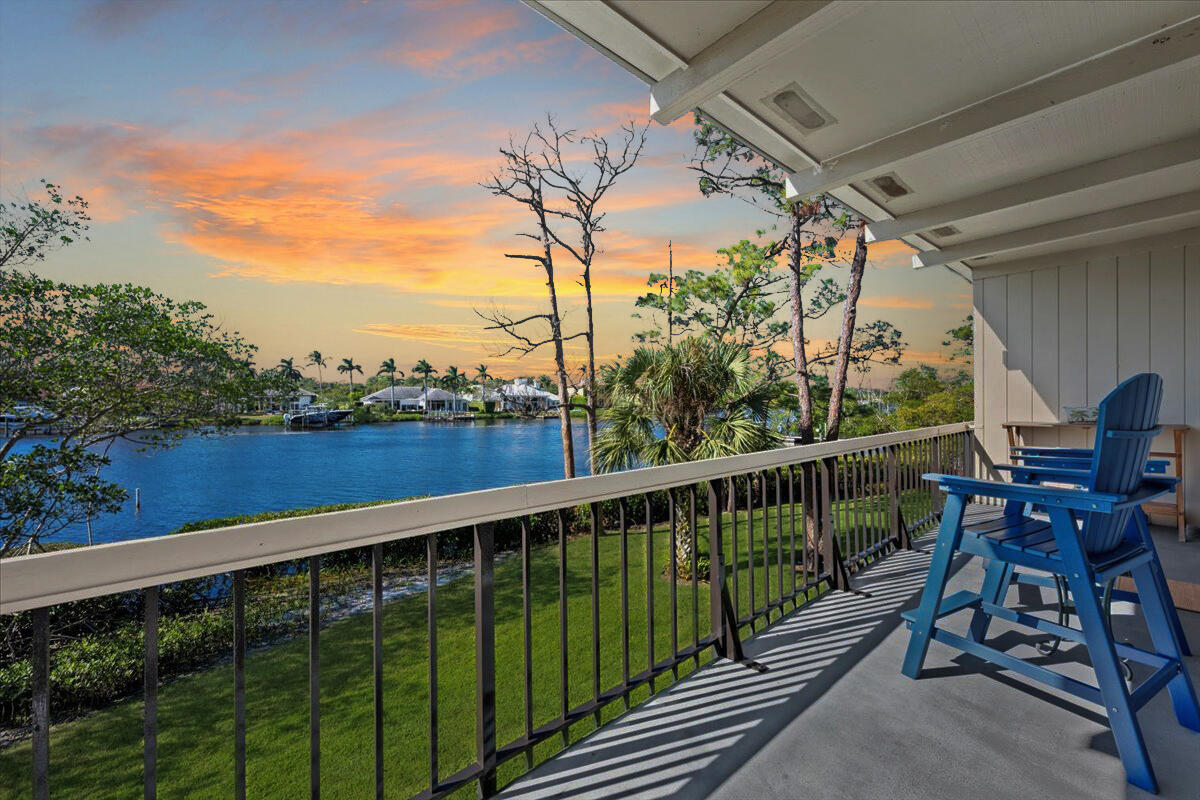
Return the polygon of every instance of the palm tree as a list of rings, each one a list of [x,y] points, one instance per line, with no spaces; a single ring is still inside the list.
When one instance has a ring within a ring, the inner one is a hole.
[[[337,367],[338,372],[348,373],[351,388],[353,388],[353,375],[356,370],[361,375],[363,371],[361,365],[355,364],[352,358],[343,358],[341,363]]]
[[[294,358],[286,358],[281,359],[277,367],[281,373],[289,380],[301,380],[302,374],[294,367]]]
[[[446,372],[442,378],[442,382],[443,386],[452,392],[452,400],[451,413],[457,411],[457,392],[462,386],[465,379],[465,375],[459,371],[457,367],[452,365],[448,367]]]
[[[476,377],[479,382],[480,390],[480,400],[481,406],[486,411],[486,405],[482,405],[486,402],[486,393],[485,391],[487,382],[493,378],[488,370],[488,368],[485,364],[481,364],[476,367]]]
[[[412,374],[420,374],[422,377],[422,397],[424,398],[428,390],[428,380],[431,375],[439,371],[432,367],[427,360],[421,359],[411,370]]]
[[[319,384],[323,383],[321,369],[327,365],[320,351],[314,350],[308,356],[308,365],[318,367],[318,382]]]
[[[779,444],[780,436],[766,426],[772,391],[756,374],[748,350],[734,343],[703,337],[685,339],[658,349],[639,346],[628,360],[605,369],[604,387],[610,400],[609,425],[600,431],[595,442],[597,468],[602,471],[684,462],[766,450]]]
[[[394,411],[395,405],[394,391],[395,383],[395,377],[398,372],[404,378],[404,372],[397,369],[394,358],[389,358],[382,362],[376,375],[388,374],[390,377],[390,392],[389,394],[390,406]]]

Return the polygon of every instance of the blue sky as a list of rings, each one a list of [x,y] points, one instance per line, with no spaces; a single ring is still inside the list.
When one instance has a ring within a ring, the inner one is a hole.
[[[518,2],[52,2],[0,3],[0,168],[6,197],[34,191],[41,176],[89,199],[95,220],[90,241],[57,253],[43,268],[55,277],[92,281],[136,281],[177,297],[204,300],[223,322],[261,345],[261,364],[317,350],[372,366],[388,356],[405,365],[423,357],[441,366],[488,362],[501,376],[546,371],[549,353],[519,361],[495,359],[495,338],[482,330],[471,308],[498,305],[518,311],[537,308],[544,295],[536,271],[503,258],[525,221],[518,210],[476,185],[499,163],[496,147],[549,112],[565,126],[612,136],[623,121],[647,122],[648,92],[641,82]],[[650,126],[646,156],[615,190],[596,268],[598,353],[609,358],[630,350],[632,302],[650,270],[665,267],[666,242],[674,241],[677,267],[712,268],[717,250],[769,224],[755,208],[733,199],[702,199],[686,166],[692,150],[690,120]],[[937,361],[943,331],[968,313],[969,286],[943,270],[912,271],[902,247],[873,245],[859,319],[888,318],[910,342],[909,361]],[[575,291],[567,284],[568,326],[581,317]],[[813,331],[814,338],[832,335],[834,319]]]

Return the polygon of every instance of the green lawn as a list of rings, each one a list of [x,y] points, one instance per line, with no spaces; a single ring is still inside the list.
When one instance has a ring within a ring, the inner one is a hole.
[[[247,654],[246,672],[248,793],[253,797],[292,798],[308,793],[308,640],[302,638]],[[159,797],[232,797],[233,674],[228,664],[163,684],[159,697]],[[370,615],[361,615],[328,625],[321,631],[322,785],[326,798],[369,797],[373,787],[372,659]],[[389,602],[384,612],[385,780],[388,797],[408,797],[428,786],[428,676],[425,596],[421,595]],[[53,729],[51,740],[51,786],[54,797],[129,798],[141,792],[141,700],[130,700]],[[438,587],[439,772],[444,778],[474,761],[474,683],[473,583],[469,577]],[[519,558],[508,558],[496,566],[497,742],[505,744],[523,734],[521,571]],[[559,716],[558,546],[543,546],[531,552],[534,726]],[[567,542],[570,700],[572,707],[591,698],[591,541],[585,536]],[[601,690],[621,682],[619,534],[609,531],[599,540]],[[646,537],[640,528],[628,534],[630,645],[631,673],[646,669]],[[662,575],[670,554],[665,526],[654,532],[655,660],[669,652],[669,580]],[[708,588],[702,583],[695,592],[698,629],[693,628],[693,590],[690,583],[677,584],[679,644],[683,647],[709,632]],[[29,797],[30,743],[26,741],[0,751],[0,798]],[[740,603],[744,614],[749,601],[744,511],[739,523]],[[771,508],[767,551],[772,599],[778,595],[775,509]],[[763,605],[761,509],[755,516],[756,605]],[[784,507],[784,584],[789,589],[790,508]],[[502,785],[525,769],[523,758],[501,767]],[[541,761],[562,746],[559,736],[539,746],[535,757]],[[576,724],[572,739],[587,733],[594,723],[589,719]],[[916,517],[918,497],[906,497],[906,518]],[[602,718],[612,718],[624,708],[618,701],[607,708]],[[701,519],[697,531],[704,553],[708,527]],[[797,505],[797,546],[804,536]],[[648,696],[644,688],[633,695],[635,704]],[[726,526],[725,557],[733,551]]]

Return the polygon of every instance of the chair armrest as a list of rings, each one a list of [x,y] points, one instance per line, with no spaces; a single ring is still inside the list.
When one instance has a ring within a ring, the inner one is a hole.
[[[1089,512],[1110,513],[1130,507],[1138,506],[1155,497],[1173,491],[1178,480],[1170,477],[1146,476],[1138,489],[1126,495],[1093,492],[1081,489],[1054,487],[1031,484],[1010,483],[927,472],[922,478],[938,483],[940,488],[953,494],[964,495],[975,495],[1027,502],[1048,508],[1057,507]]]
[[[1138,506],[1161,495],[1173,492],[1179,482],[1178,478],[1156,475],[1145,475],[1140,487],[1128,496],[1125,501],[1117,506],[1118,509],[1133,506]]]
[[[1091,492],[1079,489],[1044,486],[1033,484],[1010,483],[934,473],[927,473],[922,478],[938,483],[940,488],[953,494],[966,495],[975,495],[1028,502],[1048,507],[1059,507],[1082,511],[1110,513],[1127,500],[1126,496]]]

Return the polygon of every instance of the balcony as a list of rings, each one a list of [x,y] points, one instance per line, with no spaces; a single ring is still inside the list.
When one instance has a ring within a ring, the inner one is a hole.
[[[745,644],[746,655],[769,668],[764,674],[721,659],[515,781],[499,796],[513,800],[657,797],[734,798],[1090,798],[1152,797],[1127,783],[1105,716],[1086,703],[946,648],[933,647],[923,680],[912,682],[897,671],[908,639],[899,611],[917,605],[929,561],[924,552],[901,550],[855,574],[852,593],[834,592],[818,598],[754,635]],[[1165,798],[1196,797],[1197,737],[1178,726],[1165,693],[1138,712]],[[1065,646],[1040,662],[1082,680],[1091,680],[1081,646]],[[999,623],[992,635],[1016,656],[1039,657],[1026,630]],[[1113,620],[1117,637],[1137,645],[1148,644],[1141,621],[1130,608],[1118,608]],[[1053,616],[1055,604],[1025,586],[1011,590],[1007,605]],[[950,590],[979,587],[983,576],[976,559],[958,569]],[[1189,641],[1200,639],[1200,614],[1182,614]],[[974,513],[993,514],[998,510],[982,506]],[[963,633],[970,615],[960,615]]]
[[[0,773],[11,796],[127,797],[141,786],[145,796],[440,797],[466,793],[524,798],[662,796],[792,797],[801,785],[829,797],[904,796],[1125,796],[1127,788],[1101,713],[934,648],[933,680],[908,681],[897,672],[905,635],[898,612],[913,605],[926,568],[918,537],[936,524],[941,500],[919,478],[927,470],[961,474],[982,468],[970,426],[959,424],[680,465],[488,491],[6,560],[0,567],[0,614],[24,614],[31,627],[30,737],[0,752]],[[137,696],[72,720],[55,710],[55,693],[72,689],[55,665],[71,642],[59,622],[71,602],[108,597],[134,603],[144,635]],[[179,582],[214,576],[213,620],[228,627],[227,651],[186,671],[171,666],[169,591]],[[1165,796],[1187,796],[1195,745],[1178,726],[1150,722],[1169,713],[1161,697],[1142,712]],[[306,598],[286,616],[296,626],[270,644],[247,646],[248,621],[280,599],[254,578],[270,565]],[[420,573],[392,568],[388,553],[402,545],[421,553]],[[988,770],[971,766],[980,752],[999,753],[1020,768]],[[1046,660],[1086,672],[1079,650],[1064,646]],[[1118,633],[1134,637],[1138,622],[1117,608]],[[1053,610],[1041,596],[1018,598],[1032,609]],[[968,567],[955,579],[969,584],[980,577]]]

